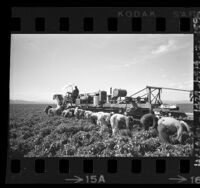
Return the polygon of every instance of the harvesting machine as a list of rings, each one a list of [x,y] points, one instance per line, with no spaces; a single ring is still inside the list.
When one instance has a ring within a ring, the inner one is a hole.
[[[127,96],[127,90],[123,89],[114,89],[113,92],[111,87],[109,95],[106,91],[100,90],[96,92],[90,93],[83,93],[79,95],[77,99],[73,102],[70,91],[66,96],[65,95],[63,104],[66,108],[75,107],[79,107],[85,110],[89,110],[97,112],[98,111],[121,113],[127,112],[130,115],[137,119],[141,118],[143,115],[153,111],[157,116],[171,116],[177,119],[183,119],[186,121],[193,121],[193,113],[189,114],[180,111],[178,106],[174,105],[167,105],[162,102],[161,97],[161,92],[163,89],[168,90],[174,90],[178,91],[189,92],[191,98],[193,91],[189,90],[186,90],[170,88],[147,86],[141,90],[136,92],[129,96]]]

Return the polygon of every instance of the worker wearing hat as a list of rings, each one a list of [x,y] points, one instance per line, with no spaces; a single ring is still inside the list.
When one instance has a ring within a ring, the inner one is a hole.
[[[76,100],[79,95],[79,90],[77,86],[75,86],[75,88],[72,93],[72,98],[74,104]]]

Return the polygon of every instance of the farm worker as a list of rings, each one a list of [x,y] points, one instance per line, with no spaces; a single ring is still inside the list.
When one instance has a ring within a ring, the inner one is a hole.
[[[131,107],[126,109],[126,114],[129,116],[133,115],[134,113],[138,108],[138,107],[135,101],[132,101],[131,104],[132,104]]]
[[[74,103],[77,98],[79,94],[79,91],[76,85],[75,88],[72,93],[72,99]]]
[[[137,98],[137,103],[140,103],[141,101],[141,97],[139,95]]]

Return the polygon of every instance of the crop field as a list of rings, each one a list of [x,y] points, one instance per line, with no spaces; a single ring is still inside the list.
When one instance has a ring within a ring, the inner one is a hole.
[[[161,143],[155,130],[144,131],[137,125],[134,126],[130,135],[125,131],[121,131],[121,134],[114,136],[110,135],[110,130],[99,127],[93,124],[89,120],[83,119],[78,119],[74,117],[70,118],[65,118],[60,116],[48,117],[43,111],[46,105],[40,104],[11,104],[10,107],[9,140],[9,155],[13,157],[115,157],[160,157],[158,156],[175,157],[179,156],[184,157],[192,156],[193,150],[193,140],[192,136],[190,137],[186,134],[183,135],[184,140],[182,144],[175,143],[166,145]]]
[[[193,111],[193,103],[188,103],[190,104],[178,104],[179,108],[179,110],[184,112],[188,112],[192,113]]]

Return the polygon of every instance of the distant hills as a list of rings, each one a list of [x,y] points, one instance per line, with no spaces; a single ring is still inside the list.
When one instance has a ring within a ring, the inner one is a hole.
[[[52,104],[52,102],[46,101],[33,101],[19,100],[10,100],[10,104]]]

